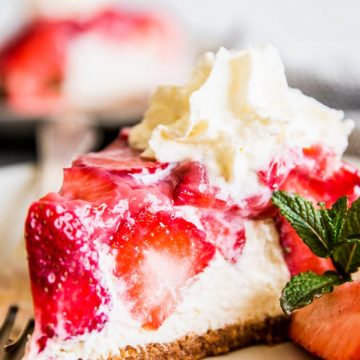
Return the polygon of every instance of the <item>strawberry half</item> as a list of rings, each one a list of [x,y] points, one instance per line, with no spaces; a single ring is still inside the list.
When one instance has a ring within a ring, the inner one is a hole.
[[[141,322],[142,326],[147,329],[157,329],[174,310],[181,299],[181,290],[193,277],[201,272],[208,264],[215,254],[215,247],[209,243],[205,242],[205,234],[199,230],[191,223],[165,212],[160,212],[153,214],[145,210],[139,213],[132,221],[124,222],[119,228],[113,246],[117,250],[115,274],[123,280],[125,285],[125,298],[134,317]]]
[[[354,281],[356,282],[346,283],[335,288],[333,292],[325,294],[319,298],[314,299],[313,303],[294,312],[290,327],[290,336],[292,340],[305,348],[312,353],[324,359],[331,360],[360,360],[360,281]]]
[[[47,339],[52,337],[56,334],[68,338],[96,330],[101,330],[107,320],[106,305],[110,301],[107,291],[97,278],[98,268],[98,254],[92,241],[90,231],[67,203],[60,201],[61,197],[55,194],[54,195],[58,202],[50,202],[51,194],[46,198],[50,201],[43,200],[35,203],[30,208],[26,224],[26,237],[29,267],[32,284],[36,321],[43,335],[38,341],[40,349],[45,346]]]

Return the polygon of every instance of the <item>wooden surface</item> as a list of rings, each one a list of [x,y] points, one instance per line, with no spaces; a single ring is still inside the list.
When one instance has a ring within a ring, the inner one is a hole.
[[[10,305],[17,305],[19,308],[15,323],[14,328],[10,336],[11,339],[15,339],[24,328],[27,322],[33,315],[32,305],[29,281],[27,270],[26,255],[23,242],[14,251],[8,259],[1,261],[0,276],[0,324],[1,324]]]

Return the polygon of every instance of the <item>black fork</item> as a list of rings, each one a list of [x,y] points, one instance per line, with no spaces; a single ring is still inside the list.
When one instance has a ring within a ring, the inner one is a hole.
[[[18,337],[17,339],[13,339],[9,338],[14,326],[16,316],[19,310],[17,306],[10,306],[7,313],[4,321],[0,328],[0,360],[18,360],[22,359],[25,351],[25,347],[28,336],[33,332],[34,326],[34,320],[32,319],[28,321],[24,329]]]

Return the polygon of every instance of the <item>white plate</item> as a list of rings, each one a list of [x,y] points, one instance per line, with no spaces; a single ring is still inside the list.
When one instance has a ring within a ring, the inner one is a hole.
[[[224,355],[216,357],[219,360],[281,360],[285,359],[298,360],[312,360],[316,359],[304,350],[297,346],[291,343],[285,343],[280,345],[272,346],[253,346]],[[209,357],[208,360],[212,360]]]
[[[15,265],[17,274],[21,272],[21,268],[26,273],[26,267],[25,256],[21,250],[15,261],[14,260],[13,250],[18,248],[22,243],[23,225],[27,208],[31,201],[35,200],[35,182],[36,178],[34,167],[30,164],[24,164],[0,168],[0,187],[1,191],[0,200],[0,260],[5,260],[5,263],[11,263]],[[308,360],[313,359],[313,357],[295,345],[290,343],[283,344],[271,347],[267,346],[255,346],[244,349],[225,355],[217,357],[217,359],[230,360],[277,360],[281,359],[304,360]],[[351,158],[350,161],[359,165],[359,158]],[[0,274],[0,281],[2,276],[5,274]],[[0,295],[2,289],[0,283]]]

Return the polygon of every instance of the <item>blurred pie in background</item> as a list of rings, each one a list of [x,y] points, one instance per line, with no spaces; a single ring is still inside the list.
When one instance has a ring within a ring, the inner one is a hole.
[[[192,61],[192,48],[179,19],[165,11],[130,9],[124,8],[112,2],[95,0],[70,1],[66,0],[37,1],[31,0],[31,6],[33,17],[29,23],[3,46],[0,53],[0,67],[1,85],[8,105],[18,112],[28,115],[47,115],[65,109],[71,109],[93,111],[124,110],[130,113],[140,114],[145,107],[149,93],[160,83],[177,83],[183,80]]]

